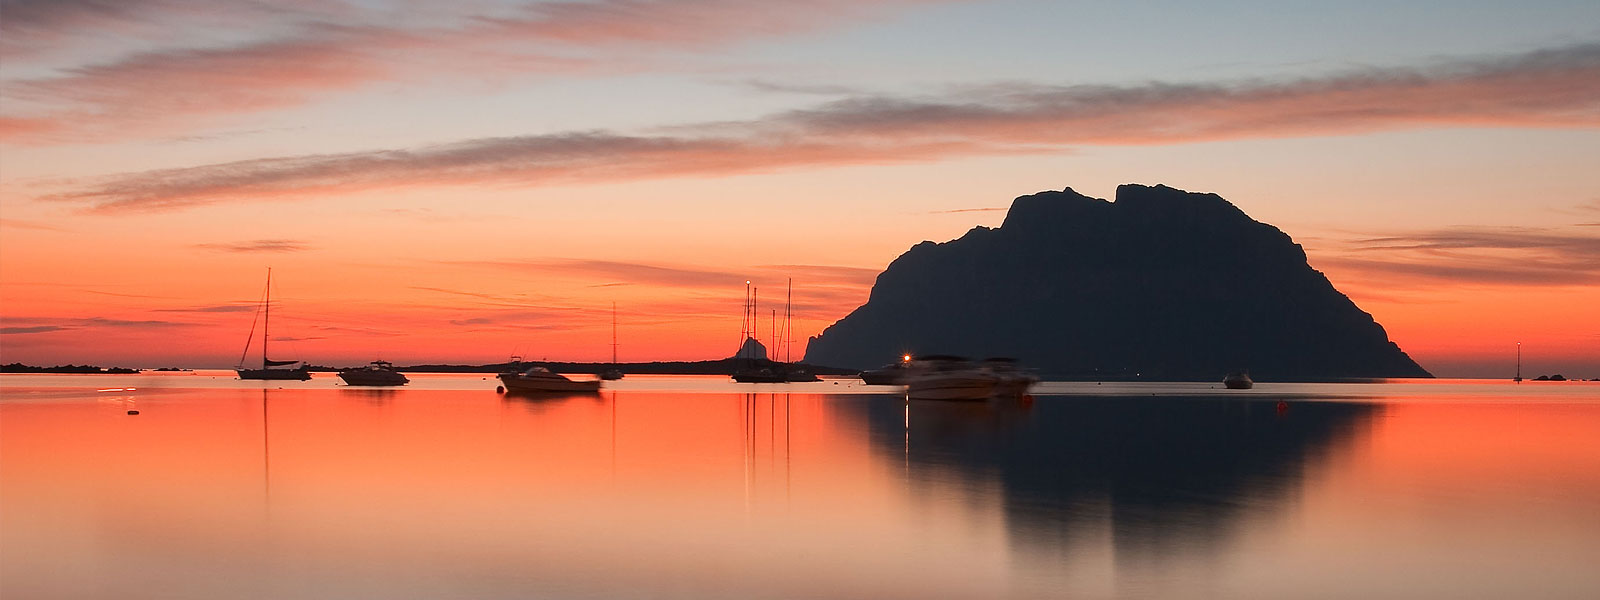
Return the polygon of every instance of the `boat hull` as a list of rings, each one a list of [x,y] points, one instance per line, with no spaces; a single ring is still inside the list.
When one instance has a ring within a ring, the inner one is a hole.
[[[985,400],[994,395],[998,382],[996,378],[985,376],[961,375],[944,376],[935,375],[931,376],[913,377],[907,384],[907,394],[910,399],[979,401]]]
[[[992,394],[998,396],[1021,396],[1026,394],[1029,390],[1038,380],[1030,378],[1003,378],[1000,382],[995,385]]]
[[[786,375],[767,371],[762,371],[758,372],[746,372],[736,373],[732,375],[733,381],[741,383],[785,383],[789,381]]]
[[[507,391],[542,393],[574,393],[599,392],[601,382],[597,380],[591,381],[576,381],[548,378],[532,378],[524,377],[518,374],[502,374],[498,376]]]
[[[1222,382],[1227,389],[1253,389],[1253,382],[1249,376],[1238,374],[1231,374],[1224,378]]]
[[[885,370],[863,371],[858,375],[865,385],[904,385],[906,377],[904,371],[899,369],[891,371]]]
[[[310,371],[303,369],[239,369],[235,370],[240,380],[298,380],[302,381],[311,379]]]
[[[410,380],[399,372],[391,371],[348,371],[337,374],[347,385],[356,386],[398,386],[407,384]]]

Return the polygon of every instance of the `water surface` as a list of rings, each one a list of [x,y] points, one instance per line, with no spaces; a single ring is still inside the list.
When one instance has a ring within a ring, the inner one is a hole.
[[[308,382],[240,382],[224,372],[130,376],[7,375],[0,378],[0,596],[7,598],[635,598],[992,598],[997,597],[1192,598],[1593,598],[1600,587],[1600,384],[1580,383],[1443,382],[1263,385],[1241,394],[1206,384],[1047,383],[1028,401],[958,403],[914,401],[853,381],[743,387],[720,378],[632,376],[600,394],[533,398],[500,396],[482,375],[413,375],[413,385],[391,391],[343,387],[327,374]]]

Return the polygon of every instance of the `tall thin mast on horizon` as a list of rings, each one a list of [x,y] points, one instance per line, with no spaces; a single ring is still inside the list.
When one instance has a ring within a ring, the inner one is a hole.
[[[267,348],[269,337],[270,311],[271,271],[271,267],[267,268],[267,288],[265,298],[263,326],[263,337],[262,370],[268,369],[268,359]]]
[[[792,277],[787,279],[787,292],[785,322],[783,342],[784,346],[784,363],[792,363]]]

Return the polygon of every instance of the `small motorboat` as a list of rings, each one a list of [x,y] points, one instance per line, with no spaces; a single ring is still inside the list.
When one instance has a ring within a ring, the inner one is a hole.
[[[1230,373],[1223,378],[1222,382],[1227,389],[1251,389],[1253,386],[1253,382],[1247,371],[1239,371]]]
[[[624,376],[624,373],[618,368],[612,366],[601,371],[598,375],[600,380],[609,381],[621,380]]]
[[[918,358],[908,370],[906,380],[908,399],[945,400],[987,400],[994,392],[1001,379],[988,369],[974,364],[966,358],[951,356],[930,356]]]
[[[983,366],[996,376],[998,380],[993,393],[997,396],[1022,396],[1040,379],[1037,375],[1020,367],[1017,361],[1011,358],[988,358],[983,361]]]
[[[504,372],[498,375],[507,391],[522,392],[598,392],[602,383],[598,380],[589,380],[575,381],[541,366],[533,366],[521,371]]]
[[[390,362],[378,360],[362,368],[342,370],[337,375],[347,384],[353,386],[396,386],[408,384],[409,379],[401,373],[395,370]]]
[[[858,375],[865,385],[904,385],[911,359],[910,355],[905,355],[900,362],[885,365],[877,369],[862,371]]]

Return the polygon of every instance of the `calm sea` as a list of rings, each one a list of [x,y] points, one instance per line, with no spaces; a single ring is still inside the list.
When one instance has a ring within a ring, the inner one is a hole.
[[[390,390],[346,388],[326,373],[309,382],[240,382],[224,371],[130,376],[0,375],[0,598],[93,598],[1600,598],[1600,384],[1467,381],[1358,384],[1262,384],[1245,393],[1206,384],[1045,384],[1028,400],[969,403],[914,401],[850,380],[743,387],[720,378],[630,376],[600,394],[541,398],[506,397],[481,375],[414,375],[411,386]]]

